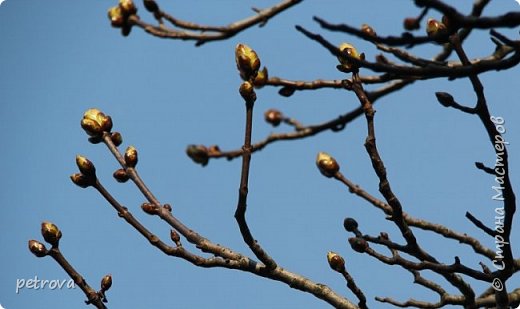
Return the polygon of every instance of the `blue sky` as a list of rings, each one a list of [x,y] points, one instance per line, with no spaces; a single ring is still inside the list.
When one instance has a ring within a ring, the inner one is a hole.
[[[254,27],[228,40],[195,48],[191,42],[156,39],[135,28],[127,39],[109,25],[105,11],[117,1],[49,1],[7,0],[0,7],[0,100],[2,107],[0,164],[1,168],[0,220],[1,232],[0,302],[6,309],[35,307],[80,308],[85,297],[80,290],[15,290],[17,279],[68,280],[64,271],[50,258],[36,259],[27,249],[27,239],[40,239],[40,223],[46,219],[57,224],[64,234],[60,246],[65,256],[93,287],[98,288],[102,276],[111,272],[115,284],[108,293],[109,308],[329,308],[328,304],[276,282],[235,271],[216,269],[199,269],[182,260],[164,256],[122,220],[93,189],[80,189],[71,183],[68,176],[77,171],[74,160],[76,153],[92,159],[105,186],[152,231],[168,240],[169,227],[156,218],[145,215],[138,207],[144,200],[131,183],[117,184],[110,175],[119,166],[104,146],[90,144],[79,124],[84,110],[95,106],[113,117],[114,129],[122,133],[125,146],[134,145],[140,154],[139,172],[160,201],[172,204],[176,216],[209,239],[250,255],[242,240],[233,216],[236,204],[240,170],[240,161],[215,160],[203,169],[185,156],[186,144],[217,144],[224,150],[239,148],[243,140],[244,106],[237,90],[241,82],[234,64],[234,46],[241,41],[255,48],[272,76],[303,80],[344,78],[335,68],[337,60],[321,47],[293,29],[297,23],[320,33],[335,43],[352,42],[371,59],[377,54],[373,47],[357,39],[320,29],[311,19],[315,14],[332,22],[369,23],[381,34],[401,34],[403,18],[420,13],[409,1],[306,1],[272,20],[263,28]],[[313,163],[318,151],[327,151],[336,157],[347,177],[378,197],[377,180],[363,146],[366,130],[364,119],[360,118],[339,133],[326,132],[305,140],[275,143],[252,157],[248,218],[253,233],[281,266],[329,286],[355,301],[342,278],[327,267],[326,252],[333,249],[345,258],[348,269],[374,308],[385,307],[372,301],[375,296],[436,300],[436,296],[413,284],[411,275],[398,267],[385,265],[351,250],[341,223],[346,215],[357,219],[363,232],[374,236],[385,230],[399,240],[397,230],[374,208],[351,194],[341,184],[321,176]],[[408,213],[472,234],[492,249],[495,243],[463,218],[467,209],[489,225],[494,224],[493,178],[473,168],[476,161],[494,164],[494,153],[478,119],[441,106],[435,99],[434,91],[450,91],[459,102],[474,105],[475,98],[468,80],[419,82],[377,102],[376,128],[379,148],[387,167],[392,186]],[[264,110],[275,107],[306,124],[320,123],[359,106],[353,93],[337,90],[298,92],[290,98],[279,97],[276,89],[268,87],[258,91],[252,140],[260,140],[270,133],[291,130],[284,126],[274,129],[262,121]],[[518,88],[519,68],[503,72],[492,72],[481,75],[492,114],[504,117],[511,161],[511,178],[516,189],[520,183],[520,115]],[[225,1],[162,1],[163,8],[181,18],[208,24],[223,25],[251,14],[250,6],[270,6],[277,1]],[[476,269],[480,260],[454,242],[418,231],[418,238],[438,259],[451,264],[455,255]],[[465,45],[471,58],[488,56],[493,48],[486,31],[479,31]],[[519,9],[515,0],[494,1],[485,12],[492,15]],[[439,47],[429,46],[417,49],[422,57],[432,57]],[[519,245],[518,224],[513,227],[513,241]],[[519,288],[520,280],[515,277],[509,288]],[[140,5],[142,19],[153,20]],[[470,6],[469,0],[459,8],[467,12]],[[425,273],[426,277],[443,281],[433,274]],[[474,284],[479,292],[487,285]],[[515,31],[503,31],[514,38]]]

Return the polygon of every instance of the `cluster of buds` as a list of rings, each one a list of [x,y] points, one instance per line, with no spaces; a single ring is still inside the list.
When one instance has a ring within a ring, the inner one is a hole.
[[[257,75],[260,68],[261,63],[259,58],[256,52],[248,46],[244,44],[238,44],[235,49],[235,61],[241,77],[245,81],[250,81],[254,80]]]
[[[51,245],[53,247],[58,247],[62,234],[58,227],[54,224],[50,222],[43,222],[41,225],[41,233],[45,241]]]
[[[81,173],[76,173],[70,176],[71,181],[78,186],[82,188],[86,188],[92,186],[96,183],[96,170],[94,164],[89,160],[87,158],[77,154],[76,159],[76,163],[80,172]]]
[[[279,125],[284,119],[284,115],[278,110],[274,109],[268,109],[264,114],[265,121],[275,127]]]
[[[426,31],[428,36],[429,37],[433,39],[438,43],[446,43],[448,34],[448,29],[446,25],[442,22],[440,22],[435,19],[429,18],[427,21]]]
[[[133,1],[134,0],[119,0],[118,6],[111,7],[108,11],[108,17],[113,27],[122,29],[122,34],[125,36],[129,35],[132,25],[129,21],[130,16],[136,15],[137,9]],[[147,5],[151,7],[151,4]]]
[[[90,108],[85,112],[81,121],[81,126],[85,131],[91,138],[90,141],[94,143],[99,142],[104,132],[110,132],[112,128],[112,120],[110,116],[106,115],[98,109],[94,108]]]
[[[364,52],[360,54],[357,50],[352,44],[348,43],[342,43],[339,47],[340,54],[337,58],[341,65],[338,66],[338,69],[343,72],[350,72],[358,70],[359,66],[350,59],[345,56],[347,56],[359,60],[364,60],[365,58]]]
[[[328,154],[324,152],[319,152],[316,159],[316,164],[320,172],[325,176],[331,178],[329,177],[334,177],[337,172],[339,171],[340,167],[336,160],[331,156]]]
[[[330,251],[327,254],[327,260],[331,269],[332,269],[340,273],[346,272],[345,271],[345,262],[343,258],[338,254],[334,252]]]

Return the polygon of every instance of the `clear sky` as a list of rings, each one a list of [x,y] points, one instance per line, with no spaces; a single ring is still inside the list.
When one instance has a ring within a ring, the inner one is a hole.
[[[70,182],[69,175],[76,172],[75,154],[83,154],[93,161],[103,184],[153,232],[168,240],[169,227],[157,218],[145,215],[138,207],[144,200],[131,183],[119,184],[110,176],[119,165],[104,146],[90,144],[79,124],[84,110],[95,106],[113,117],[114,129],[123,134],[124,146],[135,145],[141,158],[137,169],[160,201],[172,204],[175,216],[211,240],[252,256],[243,243],[233,215],[236,204],[240,169],[240,161],[213,160],[203,169],[185,156],[186,144],[217,144],[224,150],[240,148],[243,139],[244,105],[237,91],[240,81],[234,62],[234,46],[241,41],[255,48],[272,76],[303,80],[344,78],[335,68],[337,60],[321,47],[293,29],[296,23],[318,32],[336,44],[350,40],[372,60],[377,53],[373,47],[348,36],[322,30],[311,19],[315,14],[332,22],[346,22],[354,26],[369,22],[379,34],[401,34],[403,17],[418,15],[419,9],[407,1],[306,1],[272,20],[263,28],[254,27],[228,40],[194,47],[193,43],[158,39],[135,28],[127,39],[109,25],[105,11],[118,1],[51,1],[7,0],[0,5],[0,101],[1,107],[0,196],[0,304],[6,308],[83,308],[84,294],[78,289],[45,290],[24,289],[15,294],[17,279],[68,280],[68,276],[50,257],[38,259],[27,250],[28,239],[42,240],[39,224],[46,219],[57,224],[64,234],[60,246],[65,256],[95,289],[104,274],[112,273],[114,284],[108,294],[109,308],[330,308],[326,303],[281,284],[240,272],[220,269],[199,269],[182,260],[164,256],[122,220],[93,189],[80,189]],[[397,266],[388,266],[351,250],[342,224],[344,216],[356,217],[363,232],[374,236],[385,230],[401,243],[397,230],[379,211],[353,195],[339,183],[320,175],[313,162],[318,151],[327,151],[337,158],[345,175],[378,197],[377,180],[363,146],[366,130],[364,118],[359,118],[340,133],[327,132],[305,140],[274,143],[252,157],[248,219],[253,233],[281,266],[327,285],[355,301],[340,275],[328,269],[326,251],[335,250],[346,259],[347,267],[374,309],[386,307],[373,301],[375,296],[436,300],[436,296],[413,283],[412,275]],[[377,102],[376,125],[378,144],[394,189],[408,213],[469,233],[493,249],[494,242],[463,218],[468,209],[488,225],[494,224],[493,178],[474,168],[475,160],[494,165],[494,152],[478,119],[441,106],[435,99],[434,91],[450,91],[459,102],[474,105],[475,98],[468,80],[451,82],[435,80],[418,83]],[[291,130],[284,126],[274,129],[262,121],[264,110],[274,107],[306,124],[318,124],[359,106],[353,93],[337,90],[299,92],[289,98],[280,97],[273,87],[257,91],[253,138],[258,141],[270,133]],[[481,75],[492,114],[504,117],[511,161],[511,178],[516,189],[520,183],[520,125],[519,68]],[[251,14],[250,6],[270,6],[277,1],[224,1],[159,1],[163,8],[181,18],[207,24],[223,25]],[[477,269],[480,260],[456,243],[418,231],[419,241],[439,259],[449,264],[457,254],[463,262]],[[480,31],[466,45],[471,58],[484,57],[494,50],[486,31]],[[520,8],[514,0],[494,1],[484,13],[492,15]],[[432,57],[440,47],[430,46],[416,50],[423,57]],[[514,254],[519,255],[518,223],[513,228]],[[152,21],[139,2],[141,18]],[[467,13],[471,5],[468,0],[459,8]],[[426,276],[446,285],[439,277],[426,272]],[[503,32],[517,39],[519,32],[510,30]],[[508,286],[512,289],[520,286],[518,277]],[[479,293],[487,284],[473,284]]]

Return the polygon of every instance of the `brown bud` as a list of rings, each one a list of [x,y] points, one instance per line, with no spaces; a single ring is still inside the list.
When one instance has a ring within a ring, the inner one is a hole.
[[[362,24],[361,29],[362,32],[370,36],[375,37],[377,36],[376,32],[374,30],[370,25],[366,24]]]
[[[123,15],[127,16],[136,14],[137,13],[137,9],[135,5],[132,0],[120,0],[119,3],[119,7],[120,7],[123,14]]]
[[[173,242],[178,246],[180,246],[180,236],[176,231],[172,229],[170,232],[170,236]]]
[[[54,224],[50,222],[43,222],[41,225],[41,232],[46,242],[47,242],[53,246],[58,246],[60,238],[62,237],[62,234],[58,227]]]
[[[266,67],[265,67],[260,71],[259,71],[254,79],[253,83],[255,88],[262,88],[266,83],[268,79],[268,71]]]
[[[76,173],[72,175],[71,174],[70,178],[73,183],[82,188],[86,188],[93,185],[95,180],[95,178],[86,176],[80,173]]]
[[[172,210],[172,206],[169,204],[165,204],[164,203],[163,208],[169,212],[173,211]]]
[[[283,114],[278,110],[274,109],[268,109],[264,114],[265,121],[275,127],[279,125],[282,121],[284,117],[283,118]]]
[[[138,154],[136,148],[132,146],[129,146],[126,150],[124,155],[125,161],[127,167],[134,168],[136,165],[138,161]]]
[[[368,243],[365,239],[358,237],[352,237],[348,239],[348,240],[353,250],[360,253],[364,253],[369,247]]]
[[[159,8],[156,2],[157,1],[151,0],[144,0],[143,2],[146,9],[147,10],[152,13],[155,13],[159,11]]]
[[[208,154],[217,155],[221,153],[221,151],[218,145],[211,145],[208,149]]]
[[[117,169],[113,174],[113,176],[116,180],[117,181],[121,183],[124,183],[129,180],[129,176],[128,175],[124,169]]]
[[[358,224],[356,220],[352,218],[345,218],[344,221],[344,226],[345,230],[349,232],[353,232],[357,230],[358,228]]]
[[[334,252],[330,251],[327,254],[327,258],[330,268],[340,273],[345,271],[345,262],[343,258],[338,254]]]
[[[412,17],[408,17],[403,20],[403,26],[405,30],[411,31],[416,30],[420,28],[420,25],[417,18]]]
[[[108,274],[104,276],[101,281],[101,291],[103,291],[104,292],[109,290],[112,284],[112,278],[111,274]]]
[[[296,90],[294,87],[285,86],[281,88],[278,93],[282,96],[287,97],[289,97],[293,95]]]
[[[81,156],[82,155],[77,155],[76,158],[76,163],[81,173],[88,177],[92,177],[95,178],[96,176],[96,171],[95,167],[92,162],[85,157]]]
[[[240,94],[246,102],[254,102],[256,99],[256,93],[255,93],[253,85],[248,81],[246,81],[242,83],[239,89],[239,92]]]
[[[125,17],[124,19],[123,13],[120,7],[118,6],[113,6],[115,7],[111,7],[108,11],[108,17],[111,22],[111,25],[116,28],[119,28],[123,26],[125,22]]]
[[[255,51],[248,46],[244,44],[238,44],[235,49],[235,59],[237,67],[243,80],[247,81],[255,77],[261,65],[260,60],[258,56]]]
[[[316,164],[319,170],[324,176],[328,177],[332,177],[339,171],[340,167],[336,160],[333,157],[328,154],[324,152],[321,152],[317,154]]]
[[[114,132],[112,133],[111,134],[111,139],[115,146],[117,147],[121,145],[123,141],[122,136],[119,132]]]
[[[157,214],[157,207],[154,205],[150,203],[143,203],[141,206],[142,210],[146,213],[150,215],[154,215]]]
[[[196,163],[200,164],[203,166],[207,165],[207,164],[209,160],[209,156],[208,149],[203,145],[189,145],[186,150],[187,155]]]
[[[426,30],[427,34],[430,38],[434,38],[438,43],[442,43],[446,42],[447,30],[446,26],[442,23],[434,19],[430,18],[429,18],[427,22],[427,25]]]
[[[455,102],[453,97],[451,94],[444,92],[436,92],[435,94],[437,99],[442,106],[447,107],[453,106]]]
[[[112,125],[112,121],[110,117],[111,116],[107,116],[98,109],[93,108],[86,111],[83,116],[81,123],[82,128],[85,130],[88,135],[93,136],[99,136],[105,131],[110,132]]]
[[[130,24],[126,23],[121,29],[121,34],[125,37],[127,37],[131,32],[132,28],[132,24]]]
[[[339,46],[339,50],[340,50],[342,54],[345,54],[356,59],[363,60],[364,60],[364,54],[359,54],[357,50],[352,44],[347,43],[343,43]],[[337,57],[339,61],[347,70],[351,70],[356,69],[359,67],[355,64],[349,59],[341,55]]]
[[[45,246],[45,245],[38,241],[34,240],[29,240],[28,245],[30,251],[37,257],[44,257],[46,254],[47,256],[47,250]]]

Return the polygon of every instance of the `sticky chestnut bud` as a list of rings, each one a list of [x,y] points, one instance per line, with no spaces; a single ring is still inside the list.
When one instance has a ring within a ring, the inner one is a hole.
[[[238,44],[235,48],[235,58],[236,64],[241,76],[244,81],[248,81],[255,77],[261,65],[260,60],[256,52],[248,46],[244,44]]]
[[[62,237],[62,234],[58,227],[54,224],[50,222],[43,222],[41,225],[41,233],[45,240],[47,242],[53,246],[58,246],[60,238]]]
[[[247,102],[254,102],[256,99],[256,94],[254,90],[254,86],[248,81],[246,81],[242,83],[239,89],[239,92],[243,99]]]
[[[150,203],[143,203],[141,206],[142,210],[146,213],[150,215],[154,215],[157,214],[157,207],[154,205]]]
[[[45,245],[38,241],[34,240],[29,240],[28,245],[30,251],[37,257],[43,257],[47,255],[47,250],[45,246]]]
[[[106,292],[104,291],[108,291],[112,285],[112,278],[111,274],[108,274],[104,276],[101,281],[101,291]]]
[[[76,163],[78,167],[79,171],[87,177],[91,177],[95,178],[96,176],[96,170],[94,164],[89,160],[85,157],[77,154],[76,159]]]
[[[136,14],[137,13],[137,9],[133,1],[131,0],[120,0],[119,3],[119,7],[120,7],[123,14],[123,15],[127,16]]]
[[[352,237],[348,239],[348,240],[353,250],[360,253],[364,253],[369,247],[368,243],[365,239],[358,237]]]
[[[328,177],[332,177],[339,171],[340,167],[336,160],[331,156],[328,154],[324,152],[319,152],[316,159],[316,164],[319,170],[324,176]]]
[[[441,43],[445,43],[447,39],[447,30],[446,26],[442,23],[434,19],[430,18],[427,21],[427,25],[426,29],[427,35],[431,38],[433,38],[436,42]]]
[[[94,108],[92,108],[85,112],[81,121],[81,125],[88,135],[93,136],[101,136],[104,131],[109,132],[112,128],[112,122],[111,117],[106,115],[99,110]]]
[[[129,146],[126,150],[124,155],[126,166],[130,168],[134,168],[136,165],[138,161],[138,154],[136,148],[132,146]]]
[[[254,87],[258,89],[264,87],[268,79],[268,71],[266,67],[263,68],[263,69],[259,71],[253,81]]]
[[[207,165],[207,164],[209,160],[209,156],[208,149],[203,145],[189,145],[186,150],[187,155],[196,163],[200,164],[203,166]]]
[[[448,93],[444,92],[436,92],[435,94],[437,99],[439,103],[445,107],[449,107],[454,105],[454,99],[452,95]]]
[[[123,26],[125,22],[125,17],[124,19],[123,13],[120,7],[118,6],[113,6],[115,7],[111,7],[108,11],[108,17],[110,21],[112,26],[116,28],[119,28]]]
[[[129,180],[129,176],[128,175],[124,169],[117,169],[113,174],[113,176],[118,182],[123,183],[127,182]]]
[[[338,254],[334,252],[330,251],[327,254],[327,258],[330,268],[340,273],[345,271],[345,262],[343,258]]]
[[[348,217],[349,218],[345,218],[343,223],[345,230],[349,232],[353,232],[357,230],[358,226],[358,224],[356,220]]]
[[[115,146],[117,147],[121,145],[123,141],[122,136],[119,132],[112,132],[111,135],[111,139]]]
[[[343,43],[339,46],[339,50],[343,54],[337,57],[337,58],[340,63],[344,67],[348,70],[351,70],[359,68],[358,67],[355,63],[352,62],[352,60],[347,58],[343,56],[345,54],[356,59],[360,60],[364,60],[364,54],[360,54],[357,50],[352,44],[348,43]]]
[[[273,109],[268,109],[264,114],[265,121],[275,127],[279,125],[283,120],[283,115],[279,110]]]
[[[72,175],[71,174],[70,178],[73,183],[78,186],[82,188],[86,188],[93,185],[95,180],[95,178],[89,177],[84,175],[80,173],[76,173]]]

